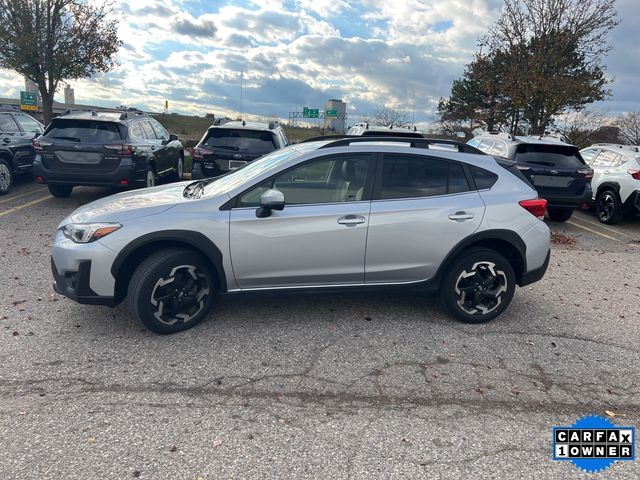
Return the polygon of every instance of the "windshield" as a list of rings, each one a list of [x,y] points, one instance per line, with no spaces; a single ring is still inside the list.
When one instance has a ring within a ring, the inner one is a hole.
[[[203,143],[203,147],[211,149],[218,148],[228,149],[236,151],[247,152],[258,155],[263,155],[276,149],[273,133],[266,131],[242,129],[218,128],[214,128],[209,130],[207,137]]]
[[[275,151],[256,160],[248,164],[244,167],[217,179],[207,186],[203,195],[209,196],[213,196],[229,192],[236,188],[250,183],[265,172],[276,168],[281,164],[292,158],[316,149],[329,142],[313,142],[306,144],[300,144]]]

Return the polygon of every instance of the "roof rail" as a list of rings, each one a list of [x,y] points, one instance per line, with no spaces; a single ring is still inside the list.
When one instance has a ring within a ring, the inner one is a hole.
[[[593,146],[603,146],[614,147],[622,149],[628,149],[636,152],[640,151],[638,146],[622,144],[612,143],[597,143],[592,145]]]
[[[511,134],[507,132],[495,131],[488,131],[484,133],[497,136],[508,139],[509,140],[514,140],[514,136]]]
[[[329,143],[319,148],[330,148],[344,146],[349,146],[354,143],[368,143],[377,142],[400,143],[409,143],[412,148],[429,148],[430,145],[449,145],[457,148],[459,152],[487,155],[484,152],[472,146],[458,141],[437,139],[404,137],[382,136],[364,136],[339,135],[335,136],[327,136],[315,137],[304,140],[299,143],[304,143],[323,140],[334,140]]]

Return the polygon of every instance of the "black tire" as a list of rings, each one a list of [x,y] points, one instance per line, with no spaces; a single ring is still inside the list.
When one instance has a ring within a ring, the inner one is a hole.
[[[182,177],[184,172],[184,157],[182,153],[180,153],[178,157],[178,160],[176,166],[176,170],[172,176],[172,180],[177,182],[182,181]]]
[[[611,189],[605,189],[598,193],[595,204],[596,215],[601,223],[612,225],[617,224],[623,219],[625,213],[621,202],[616,192]]]
[[[547,209],[548,216],[551,221],[558,222],[564,222],[570,219],[573,213],[573,208],[564,208],[552,207]]]
[[[148,188],[155,186],[157,183],[157,175],[152,165],[148,165],[146,170],[145,173],[145,187]]]
[[[13,169],[9,161],[5,160],[7,159],[0,158],[0,195],[4,195],[8,193],[11,189],[13,184],[14,178],[14,174]]]
[[[61,198],[66,198],[70,196],[74,187],[73,185],[59,184],[48,184],[48,188],[50,192],[54,197]]]
[[[466,323],[476,324],[488,322],[502,313],[509,306],[515,291],[515,274],[512,266],[503,256],[491,249],[474,247],[463,253],[451,264],[443,279],[440,289],[440,295],[442,303],[447,312],[456,319]],[[469,292],[474,292],[471,298]]]
[[[191,328],[207,316],[215,300],[216,288],[214,272],[204,256],[191,250],[179,248],[172,248],[158,251],[146,258],[137,268],[131,278],[128,289],[128,306],[134,317],[143,323],[148,330],[159,334],[170,334]]]

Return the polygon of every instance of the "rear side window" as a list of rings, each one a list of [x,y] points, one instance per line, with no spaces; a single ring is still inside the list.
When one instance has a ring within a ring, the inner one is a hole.
[[[103,122],[87,120],[59,119],[54,119],[45,133],[46,138],[65,140],[81,143],[105,143],[121,141],[123,138],[118,124],[110,122]]]
[[[597,149],[592,148],[588,149],[585,149],[580,152],[584,160],[590,165],[592,164],[594,159],[598,153],[600,151]]]
[[[15,114],[15,120],[19,123],[24,132],[38,133],[42,133],[42,129],[40,125],[36,120],[29,116],[24,114]]]
[[[559,168],[580,168],[586,166],[576,147],[556,145],[522,144],[517,146],[517,151],[515,159],[518,163],[528,163],[545,166]]]
[[[147,138],[142,129],[141,125],[138,122],[131,127],[131,135],[137,138],[143,139]]]
[[[496,182],[499,177],[494,173],[478,167],[474,166],[469,166],[470,169],[478,190],[490,189]]]
[[[11,116],[7,114],[3,114],[5,115],[0,115],[0,132],[5,132],[14,133],[19,132],[19,128]]]
[[[382,181],[380,199],[418,198],[464,192],[469,190],[469,188],[463,168],[457,164],[441,160],[408,156],[392,155],[385,155],[383,166]]]
[[[259,155],[263,155],[276,150],[276,146],[274,136],[272,132],[255,130],[223,128],[213,128],[208,131],[206,138],[203,143],[203,147],[218,148],[249,153]]]
[[[141,122],[140,125],[145,134],[148,139],[156,140],[157,138],[149,122],[144,121],[146,122]]]

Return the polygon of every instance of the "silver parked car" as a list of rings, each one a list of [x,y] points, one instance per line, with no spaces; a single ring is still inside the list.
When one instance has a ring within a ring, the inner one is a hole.
[[[55,291],[81,303],[115,305],[127,298],[132,314],[156,333],[172,333],[191,327],[203,319],[214,306],[218,293],[300,289],[408,286],[439,294],[448,313],[467,323],[483,323],[499,315],[510,304],[516,285],[525,286],[542,278],[548,266],[551,234],[542,220],[546,204],[531,187],[484,153],[467,153],[471,147],[459,143],[459,151],[427,148],[439,140],[373,138],[307,142],[278,150],[221,177],[116,194],[81,207],[60,223],[51,254]]]

